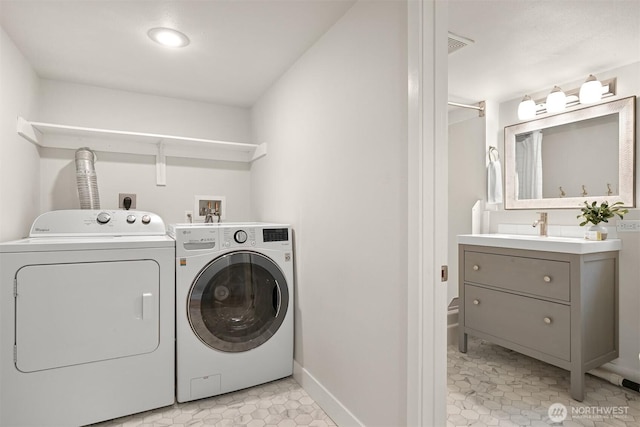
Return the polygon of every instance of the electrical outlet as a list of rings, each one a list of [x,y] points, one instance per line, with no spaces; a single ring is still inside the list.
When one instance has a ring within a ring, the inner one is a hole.
[[[136,209],[136,194],[132,193],[119,193],[118,203],[118,207],[124,209],[125,209],[125,206],[124,201],[127,197],[131,199],[131,204],[129,208],[130,209]]]
[[[618,220],[617,223],[616,228],[617,232],[640,232],[640,220]]]

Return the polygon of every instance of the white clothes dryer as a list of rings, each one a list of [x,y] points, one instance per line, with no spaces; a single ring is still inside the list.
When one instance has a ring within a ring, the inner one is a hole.
[[[293,370],[293,306],[294,278],[292,233],[289,225],[275,224],[241,223],[237,224],[179,224],[170,226],[169,233],[176,241],[176,351],[177,401],[184,402],[216,395],[257,385],[291,375]]]
[[[0,426],[75,426],[93,423],[173,404],[175,387],[174,321],[175,243],[166,233],[165,225],[157,215],[148,212],[124,211],[67,210],[44,213],[34,221],[29,238],[0,244]]]

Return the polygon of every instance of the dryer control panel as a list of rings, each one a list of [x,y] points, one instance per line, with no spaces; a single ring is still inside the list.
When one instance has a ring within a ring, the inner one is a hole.
[[[36,218],[31,228],[29,237],[108,236],[153,236],[166,234],[165,224],[159,216],[151,212],[124,210],[60,210],[47,212]]]

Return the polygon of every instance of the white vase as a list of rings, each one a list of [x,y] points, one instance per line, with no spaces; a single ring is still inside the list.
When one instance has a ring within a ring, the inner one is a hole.
[[[600,240],[606,240],[607,238],[608,232],[607,228],[603,226],[598,224],[599,225],[593,225],[588,228],[589,232],[599,232],[600,234]]]

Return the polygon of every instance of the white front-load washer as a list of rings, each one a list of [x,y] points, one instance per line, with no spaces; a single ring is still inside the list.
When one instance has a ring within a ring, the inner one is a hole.
[[[288,225],[251,223],[231,224],[179,224],[170,226],[169,233],[176,241],[176,355],[177,401],[184,402],[216,395],[257,385],[291,375],[293,370],[293,302],[294,280],[292,232]]]
[[[175,243],[166,233],[165,225],[157,215],[148,212],[124,211],[67,210],[44,213],[34,221],[29,238],[0,244],[0,426],[73,426],[84,425],[173,404],[175,388],[174,319]]]

